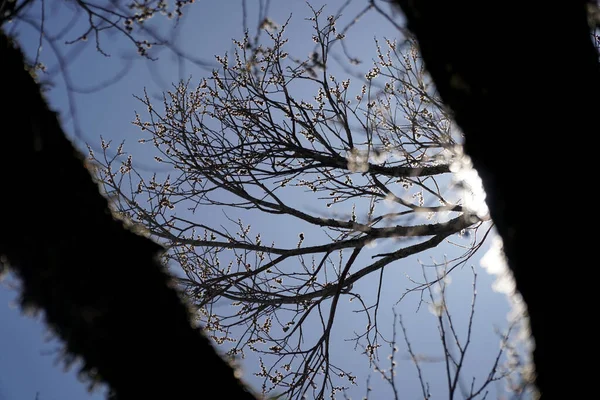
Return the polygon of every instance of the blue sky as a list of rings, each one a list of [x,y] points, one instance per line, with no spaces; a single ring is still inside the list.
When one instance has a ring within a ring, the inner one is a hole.
[[[126,139],[126,150],[131,152],[143,168],[160,171],[143,146],[135,146],[141,132],[131,124],[136,109],[142,111],[143,106],[133,95],[141,95],[145,87],[151,96],[158,95],[180,79],[191,77],[196,80],[208,75],[209,69],[199,68],[191,63],[179,66],[175,57],[166,50],[159,52],[159,61],[151,62],[136,58],[127,43],[117,36],[107,36],[104,49],[112,56],[106,57],[95,51],[92,43],[86,43],[77,58],[69,63],[69,77],[80,92],[110,78],[130,62],[130,69],[119,82],[88,94],[75,93],[78,129],[69,116],[69,104],[64,82],[59,74],[52,77],[56,84],[48,93],[50,104],[61,112],[65,128],[77,145],[83,148],[86,142],[99,149],[99,136],[117,142]],[[0,400],[34,399],[38,391],[42,400],[63,400],[80,399],[90,396],[76,378],[73,369],[65,374],[60,366],[55,366],[57,342],[44,342],[45,329],[40,320],[21,316],[19,310],[11,305],[15,297],[14,291],[0,285],[0,340],[3,344],[0,356]],[[231,39],[243,35],[241,1],[194,3],[180,23],[177,45],[186,52],[213,64],[213,54],[221,54],[232,49]],[[491,290],[494,277],[487,274],[479,265],[478,259],[486,252],[487,246],[467,266],[473,265],[478,273],[478,293],[475,336],[470,353],[468,374],[481,374],[496,354],[499,341],[493,326],[504,327],[509,309],[506,297]],[[426,310],[416,313],[417,299],[408,297],[397,310],[403,315],[409,336],[418,352],[431,355],[440,354],[440,341],[433,315]],[[289,45],[298,56],[303,56],[311,50],[310,23],[304,20],[311,13],[305,2],[273,1],[268,15],[279,24],[293,14],[287,33],[290,40]],[[364,17],[348,35],[352,51],[365,61],[366,68],[372,64],[368,60],[374,56],[374,36],[394,38],[398,36],[397,30],[372,11]],[[342,340],[355,322],[350,319],[352,313],[348,312],[336,328],[336,336],[342,339],[332,345],[340,364],[350,365],[359,378],[360,389],[351,393],[353,398],[360,398],[364,393],[364,382],[371,369],[357,352],[348,351],[348,344]],[[455,272],[448,290],[449,301],[457,325],[466,326],[471,298],[471,273],[469,267]],[[391,303],[406,275],[419,276],[420,268],[417,257],[411,257],[386,273],[386,292]],[[407,352],[399,351],[398,382],[407,398],[418,398],[419,388],[414,369],[409,361],[403,358]],[[18,28],[20,43],[30,55],[34,55],[38,38],[36,30],[23,25]],[[69,16],[68,8],[45,11],[52,16],[46,27],[50,32],[64,26]],[[443,370],[439,364],[425,364],[424,369],[433,390],[443,385]],[[446,245],[419,257],[426,263],[431,256],[441,261],[445,254],[454,251]],[[385,399],[390,388],[374,374],[370,386]],[[263,231],[278,235],[282,234],[281,224],[270,224],[262,219],[255,219]],[[350,21],[363,7],[365,2],[353,1],[341,21]],[[344,1],[337,0],[328,2],[316,1],[310,3],[316,8],[328,3],[325,14],[335,13]],[[56,62],[49,46],[44,45],[41,56],[51,72]],[[248,21],[252,28],[256,23],[256,2],[249,1]],[[250,357],[242,363],[243,371],[252,372],[257,359]],[[297,227],[287,225],[284,231],[295,238]],[[375,285],[373,279],[367,279],[359,284],[368,291],[369,285]],[[248,373],[245,378],[257,387],[261,382]],[[381,314],[391,320],[391,306]],[[387,350],[383,351],[382,363],[386,361]],[[340,69],[338,78],[343,79],[345,72]],[[100,392],[91,398],[103,398]],[[73,48],[61,47],[66,52]]]

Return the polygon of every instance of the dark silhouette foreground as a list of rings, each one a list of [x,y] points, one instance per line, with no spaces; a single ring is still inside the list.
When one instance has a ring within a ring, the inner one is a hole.
[[[416,36],[423,59],[444,102],[452,111],[465,136],[465,149],[483,181],[491,214],[504,243],[504,249],[518,289],[527,304],[532,332],[536,345],[534,353],[538,386],[544,398],[572,398],[574,393],[587,393],[586,368],[578,366],[585,355],[598,350],[596,335],[585,328],[585,320],[578,313],[595,311],[594,289],[588,285],[570,284],[570,280],[578,281],[582,276],[596,287],[597,270],[585,268],[593,258],[572,225],[578,217],[577,202],[569,199],[569,193],[591,177],[592,165],[586,149],[593,152],[600,125],[600,70],[597,51],[591,39],[586,0],[547,2],[506,1],[498,2],[412,0],[395,0],[406,16],[409,28]]]
[[[255,398],[234,375],[234,369],[220,357],[200,329],[191,327],[189,311],[178,295],[157,256],[162,249],[155,242],[131,232],[112,216],[107,203],[83,163],[83,159],[66,137],[54,112],[49,109],[37,85],[24,67],[22,54],[14,48],[4,35],[0,35],[0,57],[2,64],[4,101],[2,111],[3,125],[0,146],[0,181],[2,185],[0,224],[0,252],[3,264],[8,264],[22,280],[21,304],[23,308],[43,311],[47,324],[65,342],[65,361],[83,360],[83,371],[92,381],[109,383],[114,398],[125,399],[159,398],[174,399],[212,397],[210,389],[218,385],[218,394],[227,399],[251,399]]]

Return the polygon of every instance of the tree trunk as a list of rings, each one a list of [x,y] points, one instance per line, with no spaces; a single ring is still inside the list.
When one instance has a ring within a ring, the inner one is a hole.
[[[575,213],[581,200],[572,195],[582,189],[571,184],[590,177],[589,158],[594,150],[590,146],[598,132],[600,107],[600,71],[597,52],[593,45],[587,20],[586,1],[531,2],[511,1],[498,2],[470,1],[396,0],[406,16],[409,29],[415,34],[426,65],[444,101],[452,110],[465,135],[465,151],[471,158],[483,181],[491,214],[503,241],[509,265],[515,276],[518,289],[528,306],[532,332],[536,345],[534,353],[537,375],[537,385],[544,398],[568,390],[571,394],[584,389],[579,375],[585,368],[572,368],[583,355],[597,349],[596,337],[588,337],[582,321],[571,316],[578,310],[596,311],[592,293],[582,279],[593,281],[597,276],[596,268],[586,268],[594,257],[582,248],[581,231],[571,228],[582,216]],[[560,371],[561,379],[551,379],[552,371]]]
[[[113,217],[104,198],[83,163],[83,159],[64,135],[55,113],[49,110],[36,83],[24,68],[22,55],[0,32],[0,56],[3,78],[2,135],[0,139],[0,180],[2,184],[0,224],[0,261],[11,266],[22,281],[22,307],[44,311],[46,322],[64,342],[66,361],[82,358],[84,371],[91,379],[108,383],[118,399],[166,398],[173,399],[213,397],[208,388],[213,388],[225,399],[251,399],[255,398],[234,375],[234,369],[220,358],[200,329],[191,327],[189,313],[157,258],[161,248],[151,240],[132,233]]]

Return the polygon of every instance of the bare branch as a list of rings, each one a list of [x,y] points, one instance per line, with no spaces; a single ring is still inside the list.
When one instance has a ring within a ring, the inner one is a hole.
[[[374,354],[379,346],[378,316],[380,297],[367,301],[355,284],[378,272],[381,291],[383,269],[406,267],[398,262],[436,247],[452,236],[473,232],[473,239],[452,262],[449,271],[469,258],[481,243],[476,231],[487,219],[464,206],[459,187],[451,188],[453,169],[461,163],[460,137],[429,82],[415,49],[400,50],[393,40],[375,44],[377,57],[370,72],[361,81],[340,80],[332,75],[329,57],[333,45],[344,39],[336,29],[337,16],[321,17],[322,9],[312,9],[314,53],[302,60],[289,55],[285,36],[288,20],[276,29],[266,23],[261,40],[245,35],[231,54],[216,57],[220,68],[193,86],[190,80],[177,83],[158,104],[145,93],[138,98],[147,111],[137,114],[133,122],[143,133],[140,144],[150,144],[156,161],[171,170],[164,176],[143,174],[119,145],[115,157],[108,154],[109,143],[101,143],[103,154],[90,153],[104,189],[123,218],[141,226],[170,249],[164,256],[167,264],[181,268],[185,276],[177,279],[197,311],[198,318],[216,343],[225,345],[231,357],[255,351],[261,359],[257,374],[264,379],[263,392],[278,391],[290,398],[312,397],[319,398],[344,390],[346,384],[355,384],[355,376],[328,350],[342,296],[356,302],[357,316],[365,319],[367,328],[350,339]],[[299,231],[289,236],[258,231],[244,220],[251,220],[267,216]],[[223,218],[195,221],[194,214],[197,209],[223,211]],[[437,279],[407,289],[425,291]],[[377,244],[394,248],[373,249]]]

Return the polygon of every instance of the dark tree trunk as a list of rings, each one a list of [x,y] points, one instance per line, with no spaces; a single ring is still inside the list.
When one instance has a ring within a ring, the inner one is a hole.
[[[220,358],[200,329],[191,327],[189,311],[179,297],[157,257],[162,249],[152,241],[132,233],[113,217],[104,198],[83,163],[83,159],[64,135],[55,113],[49,110],[37,84],[25,70],[21,53],[0,32],[0,56],[2,72],[2,134],[0,138],[0,180],[2,187],[0,198],[0,260],[11,267],[22,280],[22,306],[43,311],[47,322],[66,345],[66,360],[82,358],[85,371],[90,377],[108,383],[119,399],[156,399],[213,398],[214,391],[225,399],[255,399],[234,375],[234,370]]]
[[[576,316],[581,309],[596,313],[594,294],[586,280],[596,286],[597,268],[589,266],[594,260],[589,247],[582,247],[584,231],[572,227],[588,216],[581,206],[593,192],[581,193],[590,182],[582,183],[586,178],[590,178],[600,114],[600,71],[597,52],[592,43],[586,15],[586,1],[580,0],[550,2],[506,1],[500,2],[472,1],[395,0],[406,16],[409,29],[415,34],[426,65],[444,101],[452,110],[465,135],[465,148],[483,180],[492,217],[503,240],[507,257],[520,291],[528,307],[532,331],[536,344],[534,355],[537,373],[537,385],[544,397],[554,396],[566,390],[572,394],[585,389],[579,375],[587,369],[578,365],[586,353],[597,352],[596,334],[590,335],[583,321]],[[562,376],[558,379],[550,378],[554,371]]]

